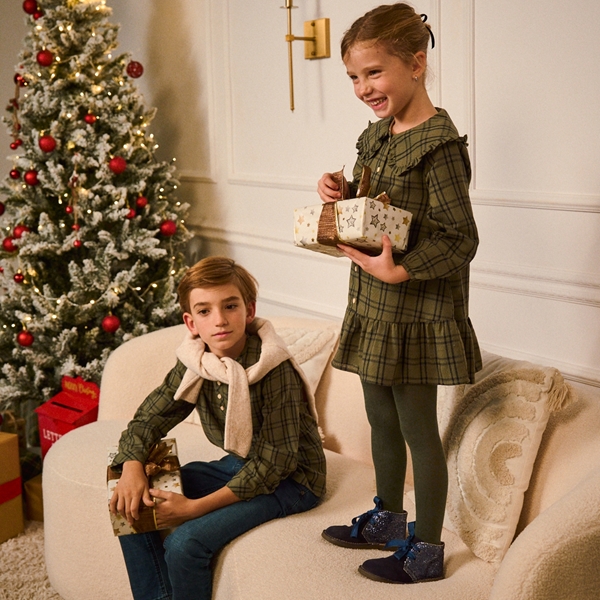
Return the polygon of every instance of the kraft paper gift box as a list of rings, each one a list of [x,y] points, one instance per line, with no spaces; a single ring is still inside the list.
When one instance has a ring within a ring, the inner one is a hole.
[[[0,432],[0,543],[18,535],[24,531],[24,526],[22,496],[22,486],[20,466],[18,435]]]
[[[35,409],[38,416],[41,449],[43,458],[55,441],[73,429],[97,420],[99,399],[99,388],[95,383],[84,381],[81,377],[73,378],[64,375],[61,381],[62,391],[57,394],[39,407]]]
[[[31,521],[43,521],[43,503],[42,480],[42,474],[40,474],[24,483],[24,503],[26,518]]]
[[[150,488],[160,489],[165,491],[183,494],[181,482],[180,464],[178,458],[176,440],[172,438],[165,438],[153,447],[144,466]],[[113,514],[109,512],[115,536],[143,533],[162,529],[157,526],[154,507],[148,507],[141,501],[139,511],[139,518],[132,527],[123,516]],[[110,467],[118,451],[118,447],[109,448],[108,457],[107,484],[109,504],[121,473]],[[155,503],[163,502],[163,499],[156,499]]]

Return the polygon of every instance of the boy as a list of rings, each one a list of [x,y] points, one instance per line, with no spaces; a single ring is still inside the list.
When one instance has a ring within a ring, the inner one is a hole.
[[[159,527],[178,527],[162,541],[159,532],[119,536],[135,600],[188,599],[210,599],[212,594],[211,559],[223,546],[246,531],[269,520],[314,508],[325,491],[325,460],[314,409],[314,401],[301,371],[268,321],[255,318],[257,287],[255,279],[233,260],[213,256],[197,263],[187,271],[178,288],[179,300],[188,332],[177,352],[177,363],[160,386],[146,398],[122,435],[113,467],[122,466],[122,474],[110,503],[111,512],[123,515],[132,524],[137,518],[140,501],[151,507],[157,497],[156,518]],[[149,489],[143,466],[150,447],[190,414],[195,404],[208,440],[229,452],[221,461],[193,462],[181,467],[184,495]]]

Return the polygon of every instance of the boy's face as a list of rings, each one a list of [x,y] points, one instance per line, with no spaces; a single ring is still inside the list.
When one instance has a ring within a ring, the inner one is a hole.
[[[254,320],[255,314],[255,302],[250,302],[247,307],[238,288],[234,283],[211,288],[194,288],[190,295],[190,313],[184,313],[183,318],[186,325],[191,333],[199,336],[214,354],[220,358],[224,357],[237,358],[243,350],[246,342],[246,326]]]

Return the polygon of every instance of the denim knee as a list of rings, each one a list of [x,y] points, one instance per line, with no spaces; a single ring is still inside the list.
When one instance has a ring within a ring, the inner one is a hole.
[[[202,543],[198,536],[198,531],[190,532],[183,526],[177,529],[167,536],[164,543],[165,553],[165,558],[170,574],[183,570],[203,568],[209,567],[213,555],[213,551]]]

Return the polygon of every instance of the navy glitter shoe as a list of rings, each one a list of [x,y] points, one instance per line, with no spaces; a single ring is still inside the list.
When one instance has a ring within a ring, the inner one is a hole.
[[[359,568],[359,572],[364,576],[376,581],[399,584],[404,583],[418,583],[443,579],[444,543],[438,544],[425,543],[414,535],[415,523],[411,521],[408,525],[409,536],[404,540],[395,540],[389,543],[399,549],[391,556],[385,558],[367,560]]]
[[[359,549],[387,549],[392,550],[396,548],[406,536],[406,530],[407,514],[405,510],[399,514],[382,509],[383,502],[379,497],[374,497],[375,508],[363,514],[352,519],[352,526],[332,526],[322,531],[322,537],[329,542],[338,546]],[[389,545],[391,540],[397,541],[396,546]]]

